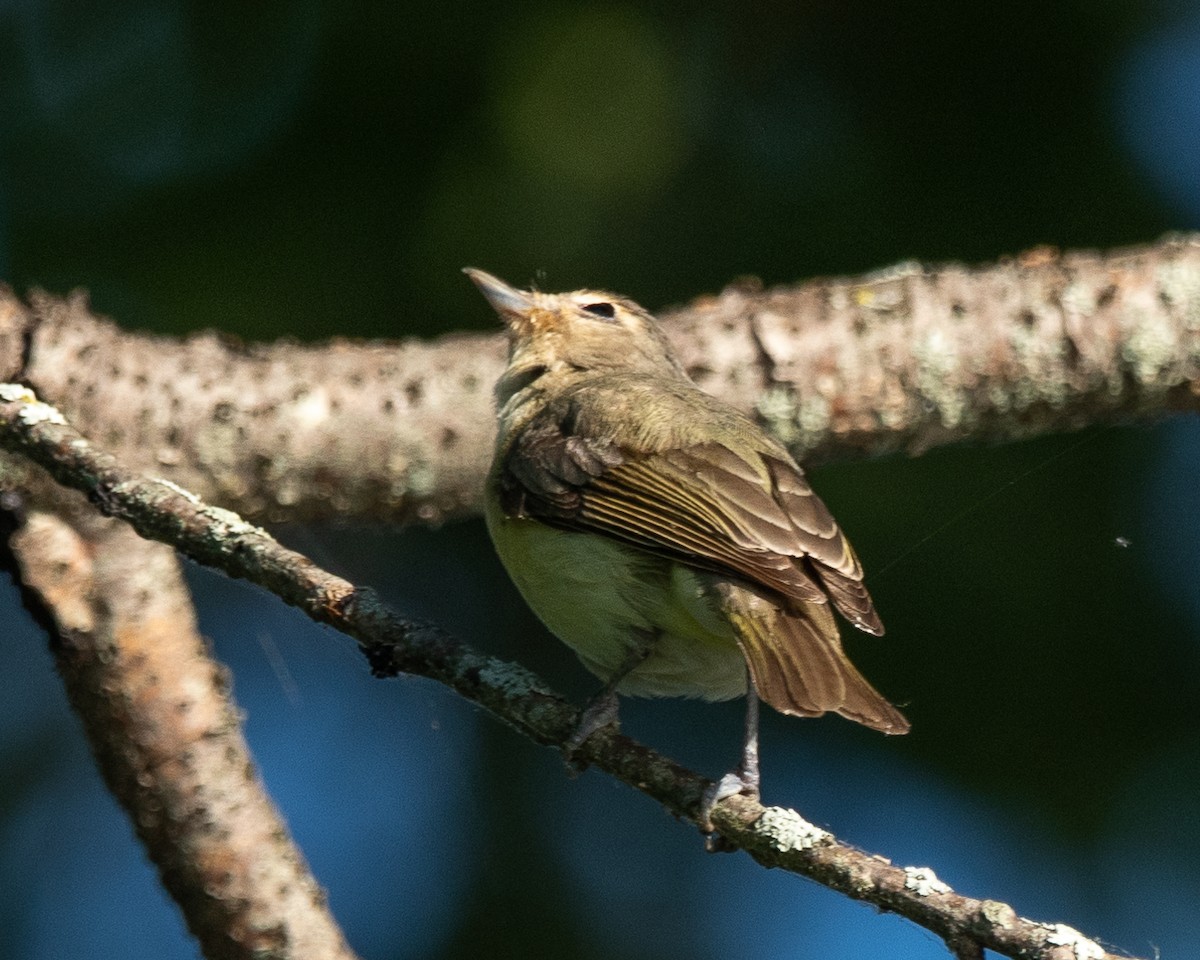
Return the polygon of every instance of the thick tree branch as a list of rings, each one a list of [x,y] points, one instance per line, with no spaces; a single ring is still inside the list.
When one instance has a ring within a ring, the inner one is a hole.
[[[138,475],[92,445],[65,422],[61,414],[15,385],[0,386],[0,446],[27,456],[48,470],[61,484],[84,491],[105,512],[126,521],[143,536],[172,544],[193,559],[262,585],[315,618],[356,638],[376,675],[416,674],[436,679],[488,710],[536,742],[560,747],[575,729],[580,713],[522,667],[482,655],[431,626],[402,619],[368,592],[324,571],[227,510],[211,507],[171,483]],[[848,846],[786,808],[766,807],[743,796],[721,802],[712,818],[725,839],[762,863],[805,875],[847,895],[904,916],[940,935],[958,956],[979,956],[978,947],[1029,960],[1116,960],[1098,945],[1067,926],[1042,924],[1019,917],[1008,904],[960,896],[926,868],[902,868]],[[661,802],[673,814],[697,823],[702,792],[709,782],[675,762],[609,729],[594,735],[581,747],[579,757]]]
[[[901,265],[874,275],[761,291],[740,286],[664,314],[667,331],[700,386],[758,415],[805,463],[897,451],[914,452],[963,439],[1009,439],[1200,406],[1200,236],[1188,235],[1137,248],[1102,253],[1038,251],[983,267]],[[89,313],[84,297],[33,296],[27,308],[10,294],[0,296],[0,378],[28,383],[128,466],[153,472],[247,516],[276,520],[333,516],[434,522],[476,510],[492,439],[491,389],[504,361],[500,335],[451,336],[433,342],[293,344],[245,347],[208,333],[180,341],[125,332]]]
[[[100,517],[75,494],[61,491],[58,513],[30,510],[10,540],[26,599],[53,636],[52,648],[70,700],[83,723],[102,775],[123,808],[209,960],[352,960],[353,956],[329,911],[324,896],[257,775],[229,694],[229,679],[207,653],[173,549],[140,539],[126,524]]]

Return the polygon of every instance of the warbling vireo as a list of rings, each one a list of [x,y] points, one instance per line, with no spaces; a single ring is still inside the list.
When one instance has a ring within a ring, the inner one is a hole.
[[[530,607],[606,686],[588,708],[568,752],[616,717],[616,695],[697,697],[713,701],[748,696],[746,736],[741,764],[705,797],[703,823],[717,801],[738,791],[758,796],[757,697],[785,715],[815,716],[831,711],[887,734],[907,733],[908,720],[868,683],[845,655],[831,607],[868,634],[883,633],[854,551],[788,451],[750,418],[695,386],[678,362],[653,317],[628,299],[588,289],[560,295],[521,291],[480,270],[465,270],[504,321],[510,336],[510,363],[496,387],[500,426],[486,492],[486,522],[501,560]]]

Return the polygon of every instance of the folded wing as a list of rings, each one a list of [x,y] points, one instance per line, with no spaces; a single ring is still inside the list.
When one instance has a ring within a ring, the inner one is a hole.
[[[858,672],[844,655],[829,601],[857,628],[880,635],[884,629],[862,580],[862,565],[826,507],[812,490],[800,469],[785,456],[755,451],[744,456],[716,442],[639,454],[606,441],[570,435],[554,417],[545,417],[523,430],[504,461],[499,478],[502,504],[509,516],[528,516],[562,528],[603,534],[729,579],[722,596],[761,697],[781,712],[814,715],[831,709],[885,732],[905,732],[908,723]]]

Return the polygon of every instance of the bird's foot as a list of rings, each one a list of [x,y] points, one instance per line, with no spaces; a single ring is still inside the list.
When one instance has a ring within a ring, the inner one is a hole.
[[[568,765],[574,769],[581,770],[587,765],[578,761],[577,754],[584,743],[594,734],[600,730],[610,726],[619,728],[619,700],[614,690],[605,690],[594,698],[583,711],[579,722],[575,730],[562,746],[562,753]]]
[[[759,779],[756,771],[752,774],[740,769],[728,773],[705,789],[702,797],[699,815],[700,831],[706,835],[706,851],[711,852],[727,852],[734,849],[719,836],[712,821],[712,814],[716,805],[726,798],[738,795],[746,795],[757,801],[760,797]]]
[[[706,836],[706,851],[711,852],[727,852],[736,849],[716,833],[712,818],[714,807],[722,800],[735,795],[745,795],[757,801],[760,797],[760,776],[758,738],[759,700],[752,683],[748,678],[746,723],[742,754],[738,767],[707,788],[703,794],[699,814],[700,829]]]

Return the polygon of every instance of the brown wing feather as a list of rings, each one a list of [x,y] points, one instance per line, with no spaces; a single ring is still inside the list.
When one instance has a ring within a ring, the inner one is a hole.
[[[797,530],[801,544],[812,561],[812,565],[840,612],[858,628],[880,636],[884,629],[862,580],[862,567],[850,543],[841,532],[825,505],[813,492],[805,477],[791,465],[771,459],[768,464],[777,497]]]
[[[527,515],[561,527],[602,533],[696,566],[748,581],[786,599],[797,612],[803,605],[833,603],[856,627],[878,635],[884,630],[863,584],[860,562],[831,515],[798,468],[777,456],[753,454],[754,462],[715,442],[637,456],[611,443],[567,434],[556,419],[547,417],[525,429],[506,458],[500,475],[501,501],[508,515]]]
[[[627,461],[607,471],[582,492],[585,512],[596,499],[626,497],[637,494],[660,510],[676,508],[684,512],[681,523],[690,527],[703,526],[708,534],[708,549],[698,551],[743,577],[801,603],[825,603],[829,597],[853,625],[870,633],[883,634],[883,627],[862,580],[862,569],[857,557],[838,525],[797,467],[776,457],[763,456],[757,468],[721,444],[704,444]]]
[[[652,464],[641,462],[615,468],[583,490],[580,518],[617,537],[646,536],[658,548],[697,566],[723,571],[757,583],[794,601],[826,604],[827,596],[791,556],[766,550],[745,548],[735,540],[729,522],[712,511],[711,502],[696,496],[682,483],[655,471]]]
[[[728,583],[721,588],[724,609],[733,622],[758,695],[775,709],[792,715],[817,716],[831,710],[886,734],[904,734],[911,728],[905,717],[871,686],[844,654],[829,606],[808,605],[799,615],[784,611],[750,591]]]

